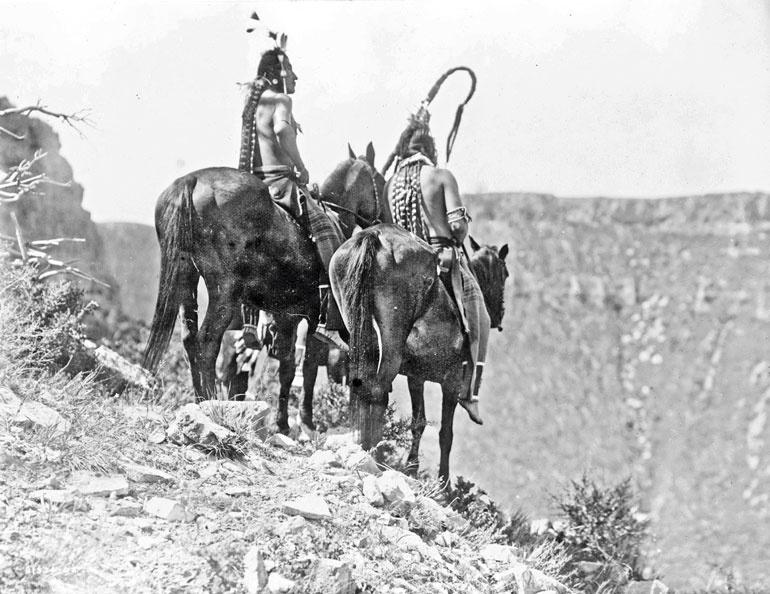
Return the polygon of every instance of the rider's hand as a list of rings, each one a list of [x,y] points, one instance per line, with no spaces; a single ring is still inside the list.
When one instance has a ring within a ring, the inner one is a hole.
[[[302,169],[298,171],[298,174],[297,179],[299,183],[303,185],[307,185],[309,182],[309,173],[307,169]]]

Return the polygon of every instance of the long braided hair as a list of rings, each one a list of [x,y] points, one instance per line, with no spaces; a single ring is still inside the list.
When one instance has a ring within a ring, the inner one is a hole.
[[[431,163],[436,163],[436,153],[435,144],[426,123],[417,117],[412,117],[407,127],[401,135],[399,141],[386,166],[385,171],[395,159],[397,163],[396,168],[391,184],[391,210],[394,223],[413,233],[423,239],[427,239],[428,233],[423,221],[421,203],[421,194],[420,175],[426,159],[419,158],[409,159],[417,155],[427,158]]]
[[[255,168],[262,165],[257,136],[256,110],[260,99],[265,90],[276,86],[281,79],[283,65],[281,60],[285,54],[280,48],[273,48],[262,55],[257,71],[257,76],[249,86],[249,94],[242,113],[242,125],[241,140],[238,169],[254,173]]]

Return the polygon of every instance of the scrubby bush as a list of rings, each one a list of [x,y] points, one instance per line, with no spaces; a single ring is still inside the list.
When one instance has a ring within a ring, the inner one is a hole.
[[[566,519],[567,525],[562,535],[563,540],[574,549],[574,558],[579,561],[593,561],[605,563],[619,563],[631,569],[634,574],[640,574],[641,548],[647,536],[648,520],[638,511],[630,479],[626,479],[614,486],[604,487],[584,475],[579,481],[572,481],[561,495],[556,497],[558,507]]]
[[[36,267],[0,258],[0,362],[7,372],[10,368],[54,372],[65,367],[82,347],[83,331],[83,317],[94,305],[84,304],[82,291],[66,280],[54,283],[38,281]]]
[[[336,427],[349,425],[350,421],[348,388],[333,382],[329,383],[315,391],[313,402],[313,419],[319,431],[324,432]]]

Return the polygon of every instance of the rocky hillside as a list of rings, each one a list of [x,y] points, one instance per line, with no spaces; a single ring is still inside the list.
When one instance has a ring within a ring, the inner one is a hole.
[[[504,333],[492,335],[482,406],[487,422],[481,429],[457,415],[453,470],[483,485],[497,501],[536,516],[554,513],[548,496],[585,471],[611,482],[631,475],[650,513],[655,539],[649,548],[655,564],[672,586],[697,589],[738,574],[749,580],[770,580],[763,552],[770,544],[760,522],[770,511],[766,494],[770,484],[770,444],[767,425],[770,358],[763,347],[770,342],[770,248],[767,234],[770,200],[769,195],[745,193],[652,200],[566,199],[534,194],[491,194],[466,197],[474,217],[473,233],[480,243],[511,244],[510,266],[516,280],[509,288]],[[439,396],[435,387],[429,389],[428,415],[433,424],[426,432],[424,466],[432,468],[436,461]],[[156,280],[147,276],[128,285],[138,294],[123,299],[135,303]],[[405,417],[410,414],[405,382],[397,381],[394,397]]]
[[[631,475],[650,512],[655,539],[651,551],[668,584],[681,588],[718,583],[727,573],[757,580],[770,578],[764,552],[770,544],[762,525],[769,512],[767,494],[770,487],[770,444],[766,422],[768,408],[770,321],[770,242],[767,235],[768,195],[738,194],[651,201],[599,199],[563,200],[545,196],[500,194],[469,197],[476,240],[512,243],[514,283],[509,289],[504,333],[492,335],[483,406],[488,423],[480,430],[460,420],[457,427],[455,469],[487,486],[494,497],[530,513],[548,515],[551,506],[543,493],[558,492],[564,483],[585,471],[610,481]]]

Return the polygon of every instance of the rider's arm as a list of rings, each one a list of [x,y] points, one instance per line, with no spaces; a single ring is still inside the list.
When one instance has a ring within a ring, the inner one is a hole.
[[[276,107],[273,118],[273,128],[276,135],[282,148],[290,158],[298,171],[300,176],[299,183],[307,183],[309,178],[307,170],[299,153],[296,140],[297,134],[292,112],[292,105],[291,98],[287,96],[281,96],[276,103]]]
[[[468,218],[464,216],[453,216],[452,210],[456,212],[463,207],[457,182],[453,174],[449,170],[441,169],[440,175],[443,191],[446,211],[448,216],[448,222],[450,230],[452,236],[458,244],[462,243],[468,234]]]

